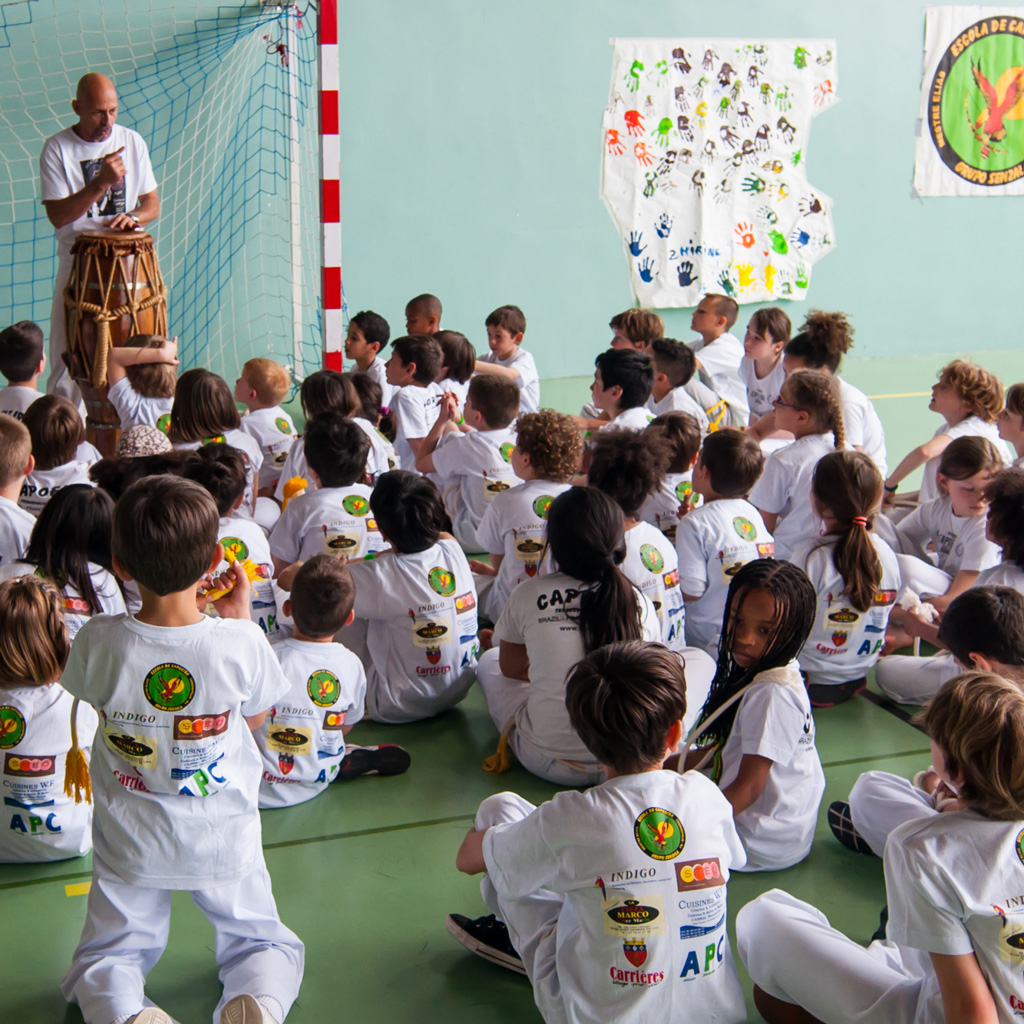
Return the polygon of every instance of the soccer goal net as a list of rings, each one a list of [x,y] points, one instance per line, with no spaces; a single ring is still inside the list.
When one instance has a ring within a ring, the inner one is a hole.
[[[0,0],[0,58],[8,65],[0,91],[0,310],[5,323],[29,318],[48,328],[56,263],[55,234],[40,203],[38,161],[44,140],[76,120],[69,105],[79,76],[97,70],[112,77],[119,93],[119,122],[140,132],[150,149],[163,212],[150,229],[167,287],[169,332],[179,336],[182,369],[202,365],[232,380],[246,358],[263,354],[293,367],[297,380],[324,365],[320,91],[317,7],[250,2],[221,4],[178,0],[104,0],[102,5],[79,0]]]

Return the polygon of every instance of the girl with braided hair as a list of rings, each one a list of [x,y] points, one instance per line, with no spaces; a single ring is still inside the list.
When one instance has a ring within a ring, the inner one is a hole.
[[[819,371],[798,371],[788,376],[775,403],[775,415],[778,428],[794,434],[794,443],[770,455],[766,460],[762,474],[749,495],[750,502],[758,509],[768,530],[775,536],[775,557],[788,559],[799,544],[809,538],[816,538],[823,532],[821,523],[810,504],[811,479],[817,462],[830,451],[845,448],[844,426],[837,385],[829,374]]]
[[[810,501],[827,532],[819,539],[808,539],[794,552],[793,561],[804,569],[816,589],[817,609],[813,629],[798,659],[807,679],[811,705],[826,708],[847,700],[865,688],[867,671],[874,666],[883,647],[889,616],[900,588],[900,565],[890,546],[872,531],[882,503],[882,477],[866,453],[836,450],[822,457],[814,471]]]
[[[789,562],[759,558],[746,564],[734,575],[729,589],[720,642],[717,672],[691,738],[700,744],[680,760],[679,769],[705,768],[732,805],[736,827],[747,853],[746,871],[779,870],[803,861],[810,850],[825,779],[815,746],[815,729],[809,700],[796,659],[812,627],[816,606],[815,590],[803,570]]]

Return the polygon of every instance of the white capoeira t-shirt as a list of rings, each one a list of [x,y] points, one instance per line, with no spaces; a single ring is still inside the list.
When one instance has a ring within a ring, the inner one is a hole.
[[[251,411],[242,416],[240,429],[254,438],[260,447],[263,460],[260,483],[261,489],[265,486],[276,483],[286,462],[288,453],[296,437],[294,424],[289,414],[278,406]]]
[[[659,485],[647,498],[640,510],[639,518],[659,529],[671,543],[675,543],[677,528],[680,521],[679,508],[687,500],[693,500],[692,469],[684,473],[667,473]],[[696,500],[700,500],[699,494]]]
[[[660,625],[661,641],[672,650],[681,651],[686,645],[684,637],[685,607],[679,582],[678,562],[675,550],[659,530],[646,522],[640,522],[625,531],[626,555],[620,567],[623,573],[651,602],[655,609]]]
[[[657,418],[670,412],[681,412],[691,416],[697,421],[702,439],[708,433],[709,422],[705,410],[697,400],[688,392],[683,385],[670,390],[660,401],[655,401],[653,394],[645,406],[653,417]]]
[[[933,546],[937,567],[953,577],[962,570],[978,572],[998,565],[1001,560],[1000,548],[985,537],[986,516],[961,517],[954,514],[951,500],[946,495],[922,504],[897,525],[897,533],[903,554],[914,554],[929,561],[928,545]]]
[[[500,359],[489,350],[478,357],[479,361],[514,369],[520,374],[515,380],[520,392],[519,414],[537,412],[540,406],[540,391],[539,376],[533,355],[518,345],[514,352],[507,359]]]
[[[250,581],[250,618],[258,624],[266,635],[270,636],[278,632],[276,596],[273,583],[273,566],[268,538],[260,526],[252,520],[242,517],[221,517],[219,521],[218,538],[225,551],[225,556],[230,552],[238,562],[250,561],[256,567],[256,577]],[[215,575],[226,572],[230,564],[225,559],[217,568]]]
[[[305,561],[317,554],[327,554],[333,557],[360,557],[383,550],[387,547],[370,508],[371,489],[365,485],[353,483],[342,487],[325,488],[304,494],[291,500],[270,534],[270,551],[273,556],[290,564],[298,560]]]
[[[847,447],[859,449],[870,457],[885,480],[888,472],[885,439],[882,424],[871,402],[864,393],[841,378],[834,377],[838,385],[844,428],[844,434]]]
[[[434,382],[426,386],[408,385],[396,389],[391,401],[390,410],[395,418],[397,429],[394,447],[401,469],[415,472],[416,456],[408,442],[408,438],[419,439],[426,437],[437,418],[437,413],[441,398],[440,390]]]
[[[739,377],[746,390],[751,420],[755,422],[774,411],[774,400],[778,398],[786,378],[786,373],[783,365],[784,359],[780,356],[773,368],[762,378],[757,376],[755,360],[744,356],[739,366]]]
[[[689,343],[702,367],[698,371],[701,381],[717,394],[728,406],[728,414],[722,422],[726,425],[744,427],[748,425],[749,415],[746,386],[739,373],[741,363],[744,358],[744,346],[732,333],[724,333],[707,345],[701,338]]]
[[[21,559],[27,549],[36,520],[32,514],[7,498],[0,496],[0,565]]]
[[[974,585],[975,587],[986,586],[1006,586],[1015,589],[1024,596],[1024,570],[1014,562],[1004,561],[983,571],[979,575]]]
[[[977,436],[990,440],[999,452],[1005,466],[1009,466],[1014,462],[1014,457],[1009,448],[999,435],[997,425],[986,421],[977,416],[972,415],[954,425],[945,423],[935,430],[934,439],[946,434],[951,441],[963,436]],[[937,481],[938,466],[942,455],[929,459],[925,464],[918,500],[919,505],[942,496]]]
[[[173,406],[174,397],[146,397],[135,391],[126,376],[109,387],[107,396],[118,417],[123,434],[136,425],[148,425],[167,433],[170,413]]]
[[[95,486],[89,475],[89,462],[74,460],[46,470],[36,469],[26,477],[22,487],[19,505],[34,516],[38,516],[50,499],[64,487],[77,484]]]

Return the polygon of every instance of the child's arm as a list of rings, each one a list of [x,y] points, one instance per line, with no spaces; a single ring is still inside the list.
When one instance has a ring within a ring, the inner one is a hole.
[[[529,659],[526,646],[501,639],[499,651],[499,667],[503,675],[510,679],[529,681]]]
[[[764,440],[776,432],[774,409],[758,421],[749,425],[745,431],[756,440],[760,441]]]
[[[758,508],[759,515],[760,514],[768,532],[774,534],[780,513],[769,512],[763,509]]]
[[[926,462],[940,455],[953,440],[948,434],[941,434],[914,449],[906,456],[884,482],[888,497],[903,479]]]
[[[480,360],[476,360],[474,370],[475,373],[486,374],[492,374],[504,377],[513,380],[518,380],[522,377],[520,371],[513,366],[507,367],[501,365]]]
[[[754,803],[760,796],[763,790],[773,763],[771,759],[755,754],[744,754],[740,763],[739,771],[735,780],[723,790],[723,794],[733,807],[734,816],[740,814]]]
[[[474,828],[468,831],[457,853],[456,860],[456,869],[470,875],[486,872],[486,865],[483,854],[483,842],[487,830],[478,830]]]
[[[940,987],[946,1024],[997,1024],[998,1015],[992,995],[975,954],[971,952],[963,955],[929,954]]]
[[[448,432],[450,424],[454,425],[458,415],[458,397],[453,393],[445,393],[442,397],[437,418],[427,435],[423,438],[418,447],[411,444],[416,455],[415,467],[417,471],[424,474],[436,471],[432,455],[444,433]]]
[[[500,554],[490,553],[491,563],[488,564],[479,560],[470,559],[469,564],[472,571],[478,575],[492,576],[496,577],[505,554]]]
[[[254,716],[243,716],[247,724],[251,731],[255,731],[262,726],[269,711],[266,710]]]
[[[960,570],[954,578],[949,588],[945,594],[928,598],[928,602],[940,612],[944,612],[952,601],[961,594],[972,587],[980,574],[978,571],[970,571]]]
[[[108,386],[113,386],[126,376],[125,366],[156,363],[178,364],[177,351],[177,336],[166,342],[158,348],[112,347],[108,350],[107,361]]]

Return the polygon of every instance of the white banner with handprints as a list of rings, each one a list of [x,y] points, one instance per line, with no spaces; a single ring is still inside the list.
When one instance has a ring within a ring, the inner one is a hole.
[[[968,6],[940,6],[926,10],[925,55],[917,137],[914,184],[919,196],[1024,195],[1024,8]]]
[[[805,170],[811,120],[838,100],[835,40],[615,39],[611,92],[603,119],[602,197],[620,232],[629,264],[633,289],[641,305],[658,308],[694,306],[705,292],[725,292],[741,303],[806,297],[812,265],[835,245],[831,198],[808,184]]]

